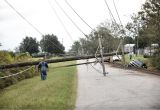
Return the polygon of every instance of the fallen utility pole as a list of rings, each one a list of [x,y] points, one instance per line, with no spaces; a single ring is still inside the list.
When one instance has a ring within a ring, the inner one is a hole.
[[[80,60],[94,58],[96,57],[93,55],[89,55],[87,56],[81,56],[71,57],[59,59],[55,59],[45,60],[47,63],[53,63],[64,62],[69,61]],[[22,67],[27,66],[38,65],[40,61],[35,61],[31,62],[26,62],[16,63],[12,64],[0,65],[0,69],[6,69],[16,67]],[[116,53],[107,53],[102,55],[104,56],[104,57],[116,55]],[[121,55],[123,53],[120,52],[117,54]],[[101,55],[97,55],[97,57],[101,57]]]
[[[87,64],[85,65],[93,63],[97,63],[97,61],[93,61],[91,62],[82,63],[74,64],[66,65],[54,67],[55,68],[61,68],[66,67],[77,66]],[[105,59],[104,62],[109,62],[109,59]]]

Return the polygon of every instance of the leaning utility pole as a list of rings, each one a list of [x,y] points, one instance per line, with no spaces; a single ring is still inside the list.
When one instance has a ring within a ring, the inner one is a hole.
[[[101,63],[103,71],[103,75],[106,76],[107,72],[105,70],[104,60],[103,55],[103,49],[101,41],[102,36],[98,35],[99,46],[100,50],[101,59]]]
[[[124,41],[122,36],[120,43],[121,41],[121,46],[122,58],[124,68],[126,64],[125,60],[125,56],[123,55],[125,55],[124,48],[124,44],[123,40]]]

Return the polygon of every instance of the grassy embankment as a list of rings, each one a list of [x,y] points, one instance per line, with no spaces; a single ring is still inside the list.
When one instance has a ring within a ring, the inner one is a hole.
[[[152,58],[144,58],[143,55],[136,55],[138,56],[134,55],[132,56],[132,60],[140,60],[140,61],[144,62],[147,66],[149,70],[155,69],[152,64],[151,59]],[[129,55],[127,53],[125,56],[125,60],[126,64],[130,64],[129,63],[131,60],[129,59]]]
[[[134,55],[132,57],[132,61],[133,59],[136,60],[136,59],[144,62],[145,62],[149,59],[148,58],[144,58],[143,55],[136,55],[138,56]],[[126,63],[129,63],[130,61],[128,53],[127,55],[126,53],[125,58]]]
[[[4,89],[0,92],[0,109],[33,109],[44,110],[48,109],[53,110],[73,110],[75,106],[76,92],[76,87],[77,83],[76,76],[76,67],[70,67],[64,68],[54,69],[55,66],[58,66],[68,64],[72,64],[76,62],[62,62],[64,63],[51,64],[50,63],[49,68],[50,66],[47,78],[47,80],[43,81],[41,81],[39,76],[37,76],[33,78],[24,80],[16,84],[11,86]]]

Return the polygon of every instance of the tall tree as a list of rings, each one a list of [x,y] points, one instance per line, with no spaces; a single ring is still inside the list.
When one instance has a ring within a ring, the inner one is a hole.
[[[49,34],[44,36],[43,37],[40,42],[40,44],[42,51],[51,53],[54,54],[52,53],[57,54],[63,54],[65,49],[63,45],[59,42],[57,36],[53,35],[54,34],[50,35]]]
[[[100,36],[102,36],[102,44],[104,48],[104,52],[107,53],[109,53],[115,51],[117,49],[120,42],[120,37],[123,36],[124,30],[122,30],[118,27],[121,27],[117,24],[115,23],[103,22],[105,23],[101,23],[97,28],[97,31]]]
[[[38,45],[39,47],[38,40],[37,42],[36,38],[28,37],[26,36],[20,44],[19,48],[20,52],[29,52],[30,54],[39,52]]]
[[[98,47],[98,37],[102,36],[102,44],[104,48],[104,52],[107,53],[115,51],[118,47],[118,46],[120,39],[120,34],[117,33],[121,33],[121,29],[120,31],[117,27],[117,24],[113,23],[113,24],[106,22],[101,23],[96,29],[95,29],[85,38],[81,38],[78,42],[78,43],[80,46],[79,50],[83,52],[81,53],[88,54],[95,54],[96,51]],[[78,46],[74,44],[72,47],[72,50],[77,48],[75,47]]]
[[[143,31],[141,33],[147,37],[150,42],[149,41],[150,45],[152,43],[158,43],[160,46],[160,0],[146,0],[145,4],[143,6],[142,11],[139,12],[139,16],[140,16],[142,21],[144,22],[143,25]]]
[[[70,52],[74,52],[77,56],[81,47],[81,45],[79,41],[75,41],[72,46]]]

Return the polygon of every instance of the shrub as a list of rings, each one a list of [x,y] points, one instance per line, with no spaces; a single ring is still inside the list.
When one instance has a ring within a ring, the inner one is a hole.
[[[18,55],[17,53],[15,57],[16,61],[18,61],[19,62],[27,60],[28,58],[32,58],[31,57],[28,53],[18,53]]]
[[[160,70],[160,56],[158,56],[154,58],[153,57],[152,62],[153,66],[154,66],[158,69]]]
[[[35,68],[31,68],[31,69],[19,74],[18,75],[3,79],[0,79],[0,89],[2,89],[13,84],[17,83],[17,82],[25,79],[34,77],[34,76],[38,75],[38,73],[36,69]],[[25,67],[21,68],[15,68],[17,69],[13,68],[15,69],[2,70],[0,73],[0,77],[7,76],[8,75],[17,73],[24,70],[28,68],[29,67]]]
[[[8,64],[14,61],[14,59],[9,52],[5,51],[0,51],[0,64]]]

